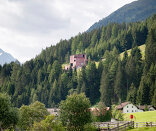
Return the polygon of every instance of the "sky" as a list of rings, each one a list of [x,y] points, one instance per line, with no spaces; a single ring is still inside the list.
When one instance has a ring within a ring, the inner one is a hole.
[[[40,54],[42,50],[46,48],[56,44],[62,39],[67,39],[85,31],[92,25],[96,22],[105,17],[124,5],[136,0],[0,0],[0,48],[6,52],[10,53],[11,55],[22,63],[31,59]]]

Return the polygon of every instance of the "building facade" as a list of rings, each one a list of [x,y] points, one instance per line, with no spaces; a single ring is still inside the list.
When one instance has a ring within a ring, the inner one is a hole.
[[[70,56],[70,64],[66,65],[65,66],[65,70],[69,70],[70,66],[73,70],[74,68],[78,69],[82,67],[82,66],[86,66],[88,62],[87,56],[84,54],[78,54]]]
[[[138,109],[137,106],[134,105],[130,103],[128,104],[127,105],[123,107],[123,113],[130,113],[139,112],[143,112],[143,110]]]
[[[51,115],[58,116],[58,113],[60,109],[56,108],[47,108],[47,110],[50,114]]]
[[[137,106],[129,102],[126,102],[122,103],[115,108],[117,109],[124,113],[131,113],[140,112],[144,112],[146,107],[145,105],[141,105]],[[154,107],[153,107],[150,105],[148,105],[147,108],[148,111],[151,111],[155,110]]]

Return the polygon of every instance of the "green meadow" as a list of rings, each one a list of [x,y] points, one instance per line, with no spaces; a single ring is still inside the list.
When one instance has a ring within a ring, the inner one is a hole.
[[[143,128],[138,128],[126,130],[129,131],[156,131],[156,127],[141,127]]]
[[[156,111],[145,111],[147,112],[143,112],[131,113],[127,113],[124,115],[124,119],[127,121],[128,120],[129,122],[130,119],[130,115],[133,115],[134,117],[133,121],[138,122],[156,122]]]
[[[145,58],[145,46],[146,48],[145,44],[137,47],[140,49],[142,56],[143,61]],[[121,61],[123,58],[124,52],[123,51],[120,55]],[[127,49],[128,56],[130,56],[131,50],[130,48],[128,51]]]

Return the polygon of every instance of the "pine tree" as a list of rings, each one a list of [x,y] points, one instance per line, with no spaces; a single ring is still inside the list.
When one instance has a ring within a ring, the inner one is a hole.
[[[147,38],[146,47],[145,51],[145,55],[146,69],[148,70],[153,62],[154,65],[156,62],[156,23],[155,26],[151,29]]]
[[[134,104],[136,104],[136,98],[137,92],[136,88],[133,83],[132,83],[130,87],[130,89],[127,96],[127,101],[129,101],[133,103]]]
[[[127,91],[124,90],[123,79],[123,73],[122,68],[120,63],[119,63],[117,71],[115,78],[114,85],[114,91],[116,99],[115,100],[116,102],[120,102],[118,101],[122,99],[123,101],[124,99],[124,94],[127,94],[125,92]]]
[[[147,80],[145,76],[142,76],[140,84],[139,89],[137,92],[137,104],[141,104],[142,105],[146,104],[150,104],[150,99],[148,98],[150,98],[149,94],[150,90],[150,87],[145,83],[147,83],[146,79]]]
[[[113,97],[109,94],[111,94],[109,90],[109,78],[107,72],[104,70],[103,70],[101,78],[100,91],[101,95],[100,100],[101,102],[105,103],[106,107],[107,106],[111,105],[111,97]]]
[[[100,95],[99,90],[98,80],[97,73],[98,73],[96,67],[95,62],[90,62],[87,67],[86,70],[87,85],[86,97],[87,96],[88,96],[92,104],[94,103],[97,98],[99,98],[99,93]]]
[[[154,94],[152,100],[152,104],[156,109],[156,90],[155,88]]]

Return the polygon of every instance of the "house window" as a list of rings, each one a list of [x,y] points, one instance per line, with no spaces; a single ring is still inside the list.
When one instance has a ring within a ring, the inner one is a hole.
[[[136,113],[136,110],[135,111]]]
[[[127,107],[128,109],[128,106]]]
[[[133,113],[133,110],[132,111]]]
[[[83,57],[84,59],[84,54]]]
[[[128,110],[127,111],[128,113]]]
[[[75,59],[74,62],[76,61]]]
[[[133,106],[132,107],[133,109]]]
[[[71,63],[71,66],[73,66],[73,63]]]

